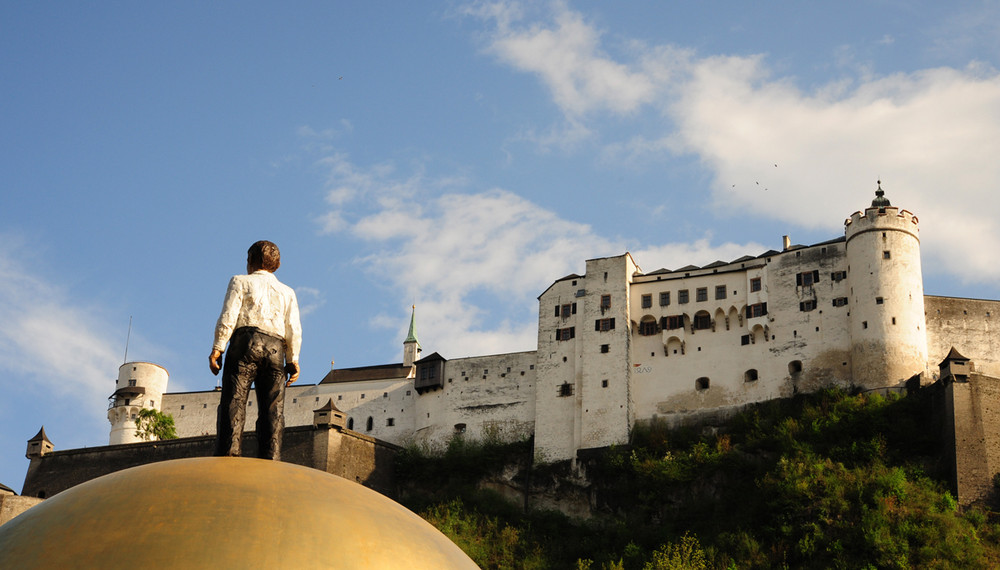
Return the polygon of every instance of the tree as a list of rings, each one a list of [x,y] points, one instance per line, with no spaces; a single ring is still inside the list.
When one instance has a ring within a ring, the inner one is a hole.
[[[162,413],[158,410],[151,408],[144,408],[138,412],[136,423],[136,429],[135,436],[141,438],[145,441],[175,439],[177,438],[173,417],[169,414]]]

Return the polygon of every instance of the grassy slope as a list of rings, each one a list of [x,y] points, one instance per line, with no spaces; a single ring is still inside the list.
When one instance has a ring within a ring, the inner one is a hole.
[[[854,395],[832,390],[751,407],[714,435],[650,426],[635,430],[631,447],[611,449],[587,465],[601,516],[582,524],[552,512],[528,512],[475,488],[478,481],[512,459],[530,457],[530,445],[472,445],[456,440],[443,455],[435,457],[411,449],[401,458],[399,478],[408,482],[402,500],[448,534],[484,568],[983,568],[1000,567],[1000,528],[981,509],[960,514],[940,475],[939,425],[932,421],[928,404],[919,396],[887,399],[877,395]]]

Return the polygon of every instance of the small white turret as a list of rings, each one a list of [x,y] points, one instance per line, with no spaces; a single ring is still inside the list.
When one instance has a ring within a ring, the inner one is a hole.
[[[162,396],[166,389],[168,380],[168,371],[160,365],[144,362],[129,362],[120,366],[115,392],[109,398],[108,418],[111,424],[109,444],[113,445],[138,442],[140,438],[135,435],[136,429],[135,421],[141,408],[149,408],[160,410]]]
[[[864,212],[855,212],[845,223],[850,301],[851,366],[854,383],[866,389],[899,385],[915,375],[925,371],[928,359],[924,311],[924,298],[920,257],[918,219],[912,213],[892,206],[878,183],[876,197]]]

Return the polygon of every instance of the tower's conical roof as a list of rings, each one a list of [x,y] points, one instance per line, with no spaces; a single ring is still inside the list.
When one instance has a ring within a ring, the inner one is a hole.
[[[28,440],[28,443],[35,442],[45,442],[52,443],[48,438],[44,430],[44,426],[42,426],[38,433],[35,436]]]
[[[411,320],[409,326],[408,335],[404,342],[404,343],[415,343],[420,346],[416,333],[415,328],[415,305],[411,307]]]

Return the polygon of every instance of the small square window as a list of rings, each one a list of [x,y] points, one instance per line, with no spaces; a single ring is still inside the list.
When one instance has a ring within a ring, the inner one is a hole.
[[[652,294],[643,294],[641,297],[641,308],[651,308],[652,304]]]
[[[387,426],[390,427],[394,426],[394,418],[387,418],[386,423]]]
[[[696,302],[703,302],[708,300],[707,287],[696,288]]]
[[[762,283],[761,278],[751,278],[750,283],[750,291],[755,292],[760,291],[762,287]]]
[[[659,295],[659,302],[660,306],[668,306],[670,303],[670,292],[661,292]]]
[[[741,340],[741,345],[749,345],[750,343],[750,335],[742,335]]]
[[[876,299],[875,300],[877,305],[881,305],[884,304],[884,298],[882,297],[876,297]]]
[[[601,353],[608,353],[610,348],[610,345],[608,344],[602,344],[601,347]]]
[[[725,285],[720,285],[715,288],[715,300],[725,299],[727,295],[727,289]]]
[[[603,310],[611,307],[611,295],[606,294],[601,296],[601,301],[600,306]]]
[[[883,251],[883,259],[891,259],[891,255],[890,251],[886,250],[887,251]]]
[[[678,304],[685,304],[689,302],[689,291],[686,289],[678,291]]]
[[[602,386],[603,388],[607,388],[609,384],[609,382],[607,379],[603,379],[605,380],[602,380]]]

